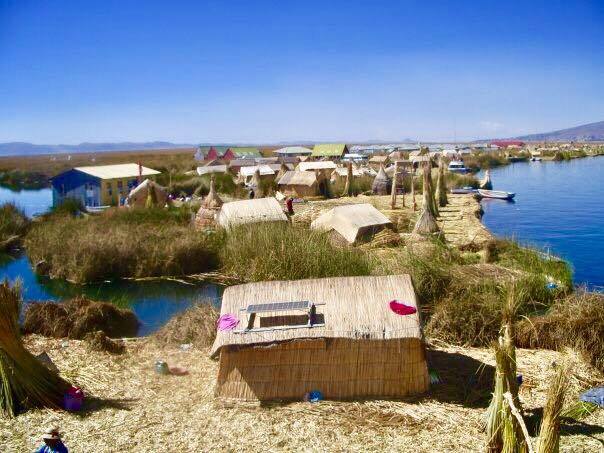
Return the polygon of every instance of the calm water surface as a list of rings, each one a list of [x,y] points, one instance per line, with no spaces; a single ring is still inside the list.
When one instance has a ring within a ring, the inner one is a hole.
[[[33,271],[25,254],[14,256],[0,255],[0,279],[8,278],[11,282],[19,278],[22,282],[24,301],[39,300],[60,300],[82,294],[95,300],[110,301],[134,311],[141,323],[139,334],[146,335],[156,330],[176,314],[186,309],[199,300],[208,300],[219,306],[222,290],[220,286],[207,283],[188,284],[162,280],[138,282],[128,281],[86,285],[76,285],[63,281],[50,279],[38,276]],[[24,210],[29,217],[44,213],[52,206],[52,189],[30,190],[15,192],[0,187],[0,203],[13,202]]]
[[[498,236],[512,237],[522,243],[536,245],[570,261],[573,265],[575,283],[588,285],[596,290],[604,287],[604,156],[561,162],[536,162],[518,163],[491,170],[494,189],[516,192],[514,203],[496,200],[483,200],[482,205],[485,212],[482,222]]]

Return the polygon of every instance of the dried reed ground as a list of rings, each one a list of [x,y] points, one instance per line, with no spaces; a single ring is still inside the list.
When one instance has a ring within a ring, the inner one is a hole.
[[[183,352],[176,347],[162,347],[150,340],[129,343],[127,354],[116,356],[88,351],[82,342],[70,339],[68,348],[60,348],[61,340],[30,336],[25,342],[34,354],[46,349],[65,377],[78,383],[97,397],[131,401],[129,410],[105,407],[83,416],[47,410],[31,411],[13,420],[0,419],[0,444],[4,451],[33,451],[45,426],[55,424],[60,426],[70,451],[129,452],[134,451],[268,451],[408,451],[419,452],[450,451],[482,451],[485,441],[481,426],[486,406],[456,403],[442,398],[464,390],[450,380],[464,368],[440,370],[444,364],[436,357],[452,357],[494,365],[491,351],[487,349],[463,348],[435,348],[434,364],[446,383],[434,388],[430,396],[402,401],[296,403],[284,406],[261,407],[247,404],[226,405],[215,400],[212,393],[218,364],[207,358],[207,348]],[[518,350],[519,372],[525,376],[520,395],[526,409],[543,407],[551,373],[550,362],[563,360],[561,352]],[[562,452],[601,451],[604,440],[604,411],[600,410],[583,421],[593,427],[588,435],[567,427],[561,442]],[[603,384],[579,362],[573,369],[571,398],[575,399],[580,389]],[[162,357],[170,364],[188,367],[190,374],[182,377],[160,376],[153,372],[153,363]]]

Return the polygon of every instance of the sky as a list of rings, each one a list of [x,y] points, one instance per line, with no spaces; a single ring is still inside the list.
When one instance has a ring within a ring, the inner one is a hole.
[[[93,2],[63,1],[0,0],[0,142],[17,141],[50,144],[75,144],[80,142],[166,140],[178,143],[271,143],[305,141],[456,141],[512,136],[565,128],[604,119],[604,1],[509,0],[457,1],[311,1],[152,1],[106,0]]]

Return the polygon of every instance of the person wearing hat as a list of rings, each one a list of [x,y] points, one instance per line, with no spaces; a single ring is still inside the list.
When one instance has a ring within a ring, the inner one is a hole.
[[[60,434],[57,428],[52,427],[46,430],[42,437],[44,445],[39,448],[35,453],[68,453],[68,450],[61,440]]]

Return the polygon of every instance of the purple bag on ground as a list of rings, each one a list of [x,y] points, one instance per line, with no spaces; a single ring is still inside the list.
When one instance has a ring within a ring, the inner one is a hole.
[[[224,314],[218,319],[217,323],[217,327],[219,331],[225,331],[232,330],[238,325],[239,321],[234,314]]]

